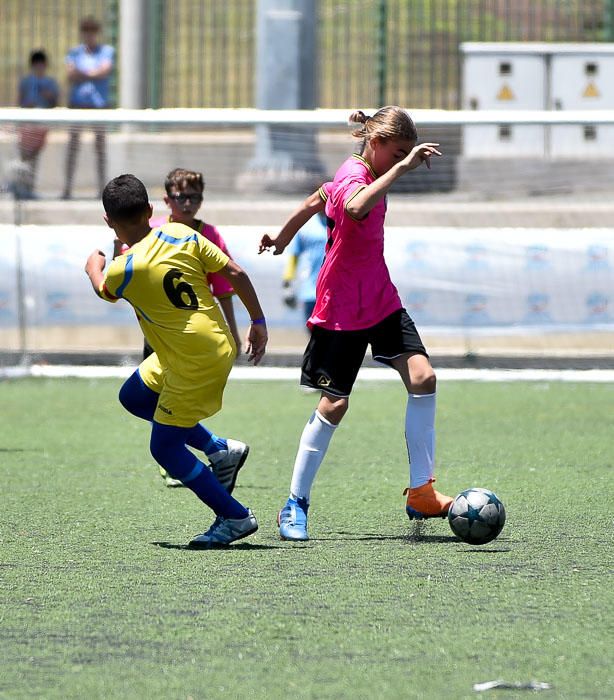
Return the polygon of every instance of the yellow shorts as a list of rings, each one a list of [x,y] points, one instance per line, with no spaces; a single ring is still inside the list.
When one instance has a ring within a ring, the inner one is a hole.
[[[204,364],[202,360],[193,366],[183,364],[181,374],[167,367],[163,367],[156,353],[151,354],[139,365],[139,373],[145,385],[160,395],[153,420],[162,424],[180,427],[193,427],[199,421],[215,414],[221,409],[223,393],[235,356],[234,348],[228,344],[228,352],[213,357],[209,356]]]

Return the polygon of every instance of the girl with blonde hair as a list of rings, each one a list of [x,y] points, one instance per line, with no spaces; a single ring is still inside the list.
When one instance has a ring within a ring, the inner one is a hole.
[[[337,171],[333,180],[308,197],[290,217],[277,236],[263,235],[259,252],[272,249],[275,255],[281,254],[301,226],[316,212],[324,210],[327,218],[328,238],[324,260],[317,282],[315,307],[307,323],[311,336],[303,358],[301,385],[321,390],[320,402],[303,430],[295,462],[288,499],[278,516],[280,535],[284,540],[299,541],[308,540],[307,519],[311,488],[334,432],[348,409],[350,393],[369,344],[374,359],[396,369],[408,393],[405,421],[405,435],[410,463],[406,510],[410,519],[446,517],[452,499],[434,490],[435,416],[436,378],[423,343],[392,282],[384,258],[384,226],[387,193],[398,178],[423,164],[431,168],[431,158],[442,156],[437,143],[417,143],[416,126],[406,111],[396,106],[387,106],[370,117],[357,110],[349,119],[354,125],[353,136],[362,139],[361,152],[348,158]]]

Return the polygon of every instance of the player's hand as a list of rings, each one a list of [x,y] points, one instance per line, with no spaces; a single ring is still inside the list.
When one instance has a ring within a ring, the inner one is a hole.
[[[95,249],[89,256],[86,263],[85,270],[89,275],[89,271],[100,271],[104,270],[106,263],[106,257],[104,252],[99,249]]]
[[[264,234],[261,239],[258,252],[260,254],[273,248],[273,254],[277,255],[281,254],[284,250],[286,246],[279,243],[277,237],[272,237],[268,234]]]
[[[241,355],[242,351],[242,344],[241,339],[238,334],[236,336],[234,332],[233,331],[232,336],[235,342],[236,348],[236,355],[237,357]]]
[[[424,162],[429,170],[431,166],[430,159],[433,156],[442,156],[442,153],[438,150],[439,144],[437,143],[424,143],[416,146],[400,164],[405,167],[407,171],[417,168]]]
[[[268,339],[268,335],[266,325],[262,324],[251,324],[248,331],[246,339],[246,351],[248,355],[248,361],[253,361],[254,365],[258,365],[265,353],[266,346]]]

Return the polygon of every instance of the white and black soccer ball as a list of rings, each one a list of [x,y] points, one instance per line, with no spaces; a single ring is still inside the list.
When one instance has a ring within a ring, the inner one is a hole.
[[[505,523],[506,517],[504,505],[492,491],[482,488],[470,488],[457,495],[450,507],[448,514],[448,520],[451,528],[455,535],[468,544],[479,545],[485,544],[495,539],[500,533]]]

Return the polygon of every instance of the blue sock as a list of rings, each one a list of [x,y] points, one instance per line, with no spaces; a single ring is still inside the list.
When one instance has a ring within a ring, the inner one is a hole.
[[[198,498],[211,508],[216,514],[225,518],[240,519],[248,517],[248,511],[244,506],[227,493],[210,470],[186,448],[186,439],[191,429],[165,425],[153,421],[150,448],[154,459],[174,478],[181,480],[185,486],[194,492]]]
[[[189,446],[200,450],[209,456],[221,450],[227,449],[227,442],[225,438],[218,437],[201,424],[197,423],[193,428],[189,429],[188,438],[186,442]]]
[[[137,369],[123,384],[119,393],[119,400],[126,410],[139,418],[152,422],[160,395],[145,385]],[[189,430],[185,443],[191,447],[202,451],[208,456],[228,447],[225,439],[217,436],[211,432],[204,426],[199,423]]]

